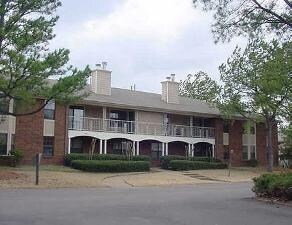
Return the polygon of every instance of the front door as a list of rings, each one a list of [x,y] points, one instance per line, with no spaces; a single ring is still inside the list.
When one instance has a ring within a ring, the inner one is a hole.
[[[159,161],[161,156],[162,156],[162,143],[156,142],[157,143],[153,142],[151,144],[151,159],[154,161]]]

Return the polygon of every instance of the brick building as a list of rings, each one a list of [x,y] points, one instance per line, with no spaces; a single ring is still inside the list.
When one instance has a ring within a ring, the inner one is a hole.
[[[222,160],[228,160],[231,150],[233,150],[232,159],[234,165],[245,165],[249,160],[257,159],[261,166],[267,164],[266,147],[266,138],[265,125],[260,123],[248,125],[244,119],[239,117],[235,118],[231,121],[224,121],[217,109],[204,102],[179,96],[179,83],[175,81],[175,75],[172,75],[162,82],[162,94],[157,94],[111,87],[111,71],[106,69],[106,64],[92,72],[91,83],[84,88],[89,95],[76,104],[68,106],[61,105],[52,101],[44,109],[33,115],[17,117],[9,116],[3,117],[0,126],[0,154],[8,154],[12,148],[23,149],[25,163],[31,162],[34,155],[38,152],[42,152],[42,162],[61,164],[66,153],[79,153],[88,152],[91,147],[97,154],[124,154],[127,149],[131,148],[135,155],[149,155],[153,162],[157,162],[162,155],[170,155],[212,156]],[[277,160],[277,127],[274,131],[273,148],[275,152],[275,164]],[[38,100],[40,105],[42,100]]]

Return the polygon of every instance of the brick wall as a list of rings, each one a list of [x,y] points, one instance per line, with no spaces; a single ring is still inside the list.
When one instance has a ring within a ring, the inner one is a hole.
[[[26,163],[31,163],[33,158],[37,152],[42,152],[43,148],[43,133],[44,117],[43,110],[42,110],[32,115],[22,116],[20,116],[16,117],[16,121],[15,142],[15,147],[22,150],[24,154],[23,162]],[[42,102],[40,101],[36,104],[35,108],[39,107],[40,106]]]
[[[215,157],[221,160],[223,160],[224,156],[223,141],[223,120],[221,119],[216,119],[214,120],[215,132]]]
[[[232,165],[236,166],[240,166],[243,164],[242,159],[242,136],[243,130],[242,121],[234,120],[236,121],[231,122],[231,124],[229,130],[229,150],[233,150],[232,159]]]
[[[32,115],[22,116],[17,116],[16,121],[15,144],[16,148],[23,150],[24,156],[23,163],[28,164],[32,163],[32,161],[36,153],[40,152],[41,154],[43,151],[43,142],[44,120],[44,114],[43,110],[42,110]],[[65,151],[67,148],[67,107],[56,103],[55,115],[54,144],[54,157],[43,157],[41,163],[44,164],[62,164],[63,162]],[[41,99],[35,107],[39,107],[42,103]]]

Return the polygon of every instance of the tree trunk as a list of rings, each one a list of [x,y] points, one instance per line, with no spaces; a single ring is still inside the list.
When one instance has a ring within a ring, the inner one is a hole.
[[[274,123],[270,120],[267,120],[267,143],[268,141],[267,150],[267,156],[268,160],[267,171],[269,172],[273,172],[274,159],[272,143],[272,131]]]

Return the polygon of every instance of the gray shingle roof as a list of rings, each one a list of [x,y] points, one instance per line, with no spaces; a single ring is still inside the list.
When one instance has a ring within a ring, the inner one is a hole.
[[[127,107],[133,109],[137,109],[153,111],[171,112],[175,113],[186,114],[204,114],[216,116],[219,116],[219,112],[217,108],[212,107],[204,101],[197,100],[184,97],[179,97],[179,104],[175,104],[167,103],[161,100],[161,96],[160,94],[144,92],[140,91],[133,91],[125,89],[115,88],[111,88],[111,96],[101,95],[90,92],[92,93],[83,100],[85,102],[89,102],[92,104],[99,104],[116,106],[123,107]],[[89,87],[87,85],[86,90],[89,91]]]

